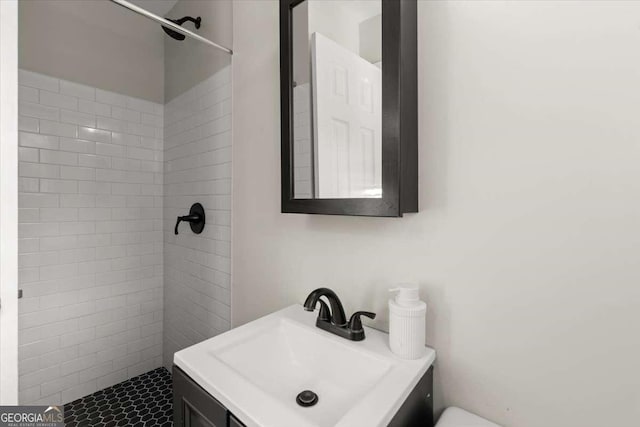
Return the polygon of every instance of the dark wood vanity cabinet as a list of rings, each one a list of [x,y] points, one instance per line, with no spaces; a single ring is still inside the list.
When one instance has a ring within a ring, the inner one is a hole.
[[[177,367],[173,366],[174,427],[245,427],[240,421],[219,402],[209,394]],[[435,423],[433,411],[433,366],[431,366],[419,381],[389,424],[389,427],[433,427]]]
[[[431,366],[419,381],[396,414],[389,424],[389,427],[431,427],[435,426],[433,402],[433,366]]]
[[[175,366],[173,368],[173,393],[174,423],[174,427],[244,427],[244,425],[238,420],[220,403],[190,378],[180,369]]]

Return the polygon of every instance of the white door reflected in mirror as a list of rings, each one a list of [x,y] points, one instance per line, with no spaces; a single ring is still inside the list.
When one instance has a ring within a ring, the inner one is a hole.
[[[293,152],[294,196],[299,199],[382,198],[382,102],[381,98],[382,58],[381,1],[348,1],[307,0],[293,8],[293,105],[294,109],[293,124],[294,141]]]

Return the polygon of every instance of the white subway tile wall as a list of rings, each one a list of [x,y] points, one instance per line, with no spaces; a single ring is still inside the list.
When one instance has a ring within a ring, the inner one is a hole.
[[[19,305],[20,404],[62,404],[162,365],[163,215],[163,105],[121,95],[27,71],[20,70],[19,146],[19,281],[24,293]]]
[[[165,236],[164,261],[165,273],[164,296],[164,365],[170,368],[174,352],[228,330],[230,326],[231,218],[231,94],[230,67],[227,67],[165,104],[164,161],[164,206]],[[205,207],[206,225],[201,235],[194,234],[187,223],[180,224],[180,234],[176,236],[173,231],[177,216],[187,214],[191,205],[198,201]]]
[[[293,97],[294,111],[294,127],[293,131],[294,135],[294,198],[313,198],[313,192],[312,165],[313,161],[312,138],[312,120],[311,93],[309,83],[298,84],[294,89]]]

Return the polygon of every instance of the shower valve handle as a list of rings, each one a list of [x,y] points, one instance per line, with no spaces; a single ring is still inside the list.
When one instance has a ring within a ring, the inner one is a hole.
[[[193,214],[195,215],[179,216],[178,215],[177,220],[174,232],[177,236],[178,232],[178,228],[179,224],[183,221],[191,223],[195,223],[199,222],[201,218],[199,214]]]
[[[188,215],[182,216],[178,216],[174,231],[174,235],[178,235],[178,227],[181,222],[189,222],[191,230],[196,234],[200,234],[204,228],[205,222],[205,214],[204,209],[200,203],[196,203],[192,205]]]

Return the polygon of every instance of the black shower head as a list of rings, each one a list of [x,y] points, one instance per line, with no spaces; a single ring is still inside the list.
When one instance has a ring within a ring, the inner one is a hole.
[[[167,19],[170,21],[182,26],[182,24],[188,21],[194,23],[196,29],[199,29],[201,25],[201,17],[195,18],[188,16],[182,18],[174,20],[175,19]],[[164,26],[162,27],[166,34],[177,40],[181,41],[185,39],[185,35],[184,35]]]

